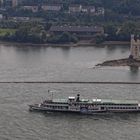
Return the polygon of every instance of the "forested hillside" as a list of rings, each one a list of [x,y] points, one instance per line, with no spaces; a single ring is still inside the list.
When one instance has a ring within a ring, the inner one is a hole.
[[[110,41],[130,41],[130,34],[140,34],[140,0],[23,0],[23,3],[15,7],[7,7],[6,10],[1,10],[1,13],[6,16],[6,20],[0,21],[0,25],[1,31],[0,39],[9,40],[19,41],[24,42],[37,42],[41,43],[50,42],[57,42],[61,40],[66,40],[76,42],[78,39],[76,34],[72,35],[67,33],[63,33],[56,37],[55,35],[49,34],[49,30],[51,26],[55,25],[60,26],[66,25],[71,26],[100,26],[104,28],[104,35],[99,36],[98,35],[96,39],[98,43],[102,42],[106,40]],[[57,7],[59,4],[61,7],[61,9],[57,11],[53,10],[42,10],[41,6],[46,6],[49,5],[53,5]],[[28,17],[29,20],[24,22],[24,20],[20,21],[14,19],[14,21],[12,17]],[[85,8],[89,9],[92,7],[96,10],[93,12],[84,12]],[[70,5],[74,5],[75,11],[70,11]],[[79,10],[82,5],[84,10]],[[24,6],[30,7],[30,9],[26,9]],[[37,11],[33,11],[33,9],[36,7]],[[98,8],[102,10],[103,12],[98,11]],[[37,24],[35,29],[34,24]],[[37,19],[35,21],[30,19]]]
[[[140,0],[101,0],[102,2],[100,3],[106,7],[104,8],[110,9],[115,12],[118,13],[125,14],[136,15],[140,15]]]

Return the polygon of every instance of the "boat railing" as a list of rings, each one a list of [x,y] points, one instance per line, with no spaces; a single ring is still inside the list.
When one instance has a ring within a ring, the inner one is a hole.
[[[52,100],[44,100],[43,102],[44,104],[47,103],[52,103]]]

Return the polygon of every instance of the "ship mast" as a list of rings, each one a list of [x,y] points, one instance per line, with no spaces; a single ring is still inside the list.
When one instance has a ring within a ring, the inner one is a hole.
[[[48,94],[51,93],[51,100],[53,100],[53,91],[48,90]]]

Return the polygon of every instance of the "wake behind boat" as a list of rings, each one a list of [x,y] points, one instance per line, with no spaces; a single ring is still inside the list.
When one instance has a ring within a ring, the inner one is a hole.
[[[103,113],[108,113],[112,112],[112,113],[116,112],[120,113],[119,112],[125,113],[126,111],[127,113],[132,112],[140,112],[140,104],[138,101],[134,100],[120,100],[102,99],[80,99],[80,94],[77,94],[77,97],[73,97],[73,96],[67,98],[69,99],[58,99],[44,100],[42,103],[38,104],[29,105],[29,110],[32,111],[39,111],[56,112],[62,112],[79,113],[86,114]]]

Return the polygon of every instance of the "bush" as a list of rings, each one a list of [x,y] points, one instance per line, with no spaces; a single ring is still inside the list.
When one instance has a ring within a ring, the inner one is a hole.
[[[96,36],[95,40],[97,45],[98,44],[99,44],[104,42],[105,40],[105,36],[103,35],[99,35],[97,36]]]
[[[49,37],[47,42],[52,43],[68,43],[73,42],[74,43],[78,42],[78,40],[76,36],[72,35],[71,34],[67,32],[63,32],[62,34],[58,35],[54,35]]]

